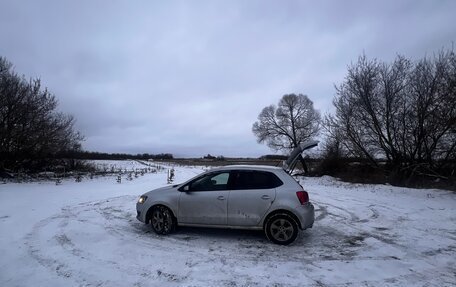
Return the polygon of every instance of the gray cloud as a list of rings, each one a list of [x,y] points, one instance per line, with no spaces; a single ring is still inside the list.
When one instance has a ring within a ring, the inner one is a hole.
[[[207,153],[230,156],[256,156],[270,152],[265,146],[257,144],[251,132],[251,126],[264,106],[277,103],[282,95],[288,93],[304,93],[310,97],[321,112],[332,111],[331,102],[335,92],[334,85],[342,81],[348,65],[361,54],[389,61],[399,53],[410,57],[419,58],[433,53],[444,47],[450,47],[456,38],[456,28],[453,24],[456,2],[452,1],[320,1],[316,3],[305,1],[276,2],[272,1],[168,1],[163,3],[143,1],[17,1],[7,0],[0,3],[0,54],[14,63],[16,71],[29,77],[40,77],[45,85],[58,97],[61,109],[77,117],[77,127],[86,137],[84,149],[113,152],[169,152],[184,156],[200,156]]]

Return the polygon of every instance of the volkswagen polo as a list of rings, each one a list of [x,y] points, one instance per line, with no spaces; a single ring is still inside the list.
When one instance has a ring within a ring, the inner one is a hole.
[[[314,207],[309,200],[309,194],[290,174],[290,170],[294,165],[297,159],[303,151],[317,145],[314,141],[302,144],[294,151],[282,167],[239,165],[220,167],[203,173],[181,184],[156,189],[141,195],[136,205],[137,213],[137,219],[147,224],[151,223],[152,229],[158,234],[167,234],[171,232],[178,226],[210,227],[244,229],[264,230],[266,237],[271,241],[278,244],[285,245],[292,243],[297,237],[299,231],[312,227],[314,222]]]

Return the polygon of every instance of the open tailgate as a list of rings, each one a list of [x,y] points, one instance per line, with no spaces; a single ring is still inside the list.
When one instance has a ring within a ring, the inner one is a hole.
[[[293,171],[294,168],[299,157],[303,151],[310,149],[317,146],[319,142],[320,141],[311,140],[313,141],[307,141],[303,143],[302,143],[291,152],[287,160],[283,162],[283,166],[282,164],[283,169],[289,173]]]

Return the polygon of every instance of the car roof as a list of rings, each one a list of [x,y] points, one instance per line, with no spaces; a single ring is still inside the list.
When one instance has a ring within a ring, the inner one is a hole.
[[[227,165],[229,166],[225,166],[212,169],[211,171],[226,170],[254,170],[271,171],[275,171],[282,170],[283,172],[283,168],[281,167],[277,167],[265,165]]]

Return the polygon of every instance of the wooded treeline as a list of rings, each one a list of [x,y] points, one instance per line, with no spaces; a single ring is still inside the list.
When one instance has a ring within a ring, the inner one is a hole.
[[[336,109],[336,113],[327,116],[324,125],[328,139],[326,145],[329,156],[344,157],[358,157],[366,160],[375,167],[384,170],[397,177],[426,176],[444,178],[454,175],[456,156],[456,58],[453,51],[443,51],[432,57],[426,57],[416,62],[398,55],[392,63],[382,62],[376,59],[370,60],[363,56],[359,58],[358,62],[350,66],[346,78],[336,89],[336,96],[333,102]]]
[[[170,160],[174,158],[173,154],[167,153],[154,154],[144,153],[138,154],[116,153],[103,153],[99,152],[77,151],[68,151],[57,155],[57,157],[62,158],[70,158],[86,160],[92,159],[93,160],[124,160],[128,159],[145,160],[153,159],[154,160]]]
[[[319,174],[339,175],[343,173],[359,174],[367,170],[371,174],[383,174],[383,181],[399,182],[419,177],[426,177],[432,179],[446,179],[455,177],[456,165],[456,57],[453,50],[443,50],[435,55],[425,57],[417,61],[398,55],[391,63],[368,58],[364,55],[348,67],[347,74],[342,82],[336,86],[336,94],[333,101],[335,112],[327,115],[320,121],[319,116],[308,96],[291,94],[283,96],[277,107],[273,105],[265,107],[258,116],[258,121],[253,124],[252,129],[259,143],[264,143],[275,150],[281,150],[286,153],[306,140],[318,138],[323,138],[323,152],[320,156],[321,162],[317,169]]]
[[[0,168],[6,168],[19,169],[24,168],[28,170],[39,169],[47,165],[47,158],[52,157],[59,153],[71,150],[80,150],[83,137],[80,133],[74,130],[74,120],[72,116],[57,111],[58,100],[47,89],[42,87],[39,79],[32,79],[28,80],[14,72],[12,64],[0,56]]]

